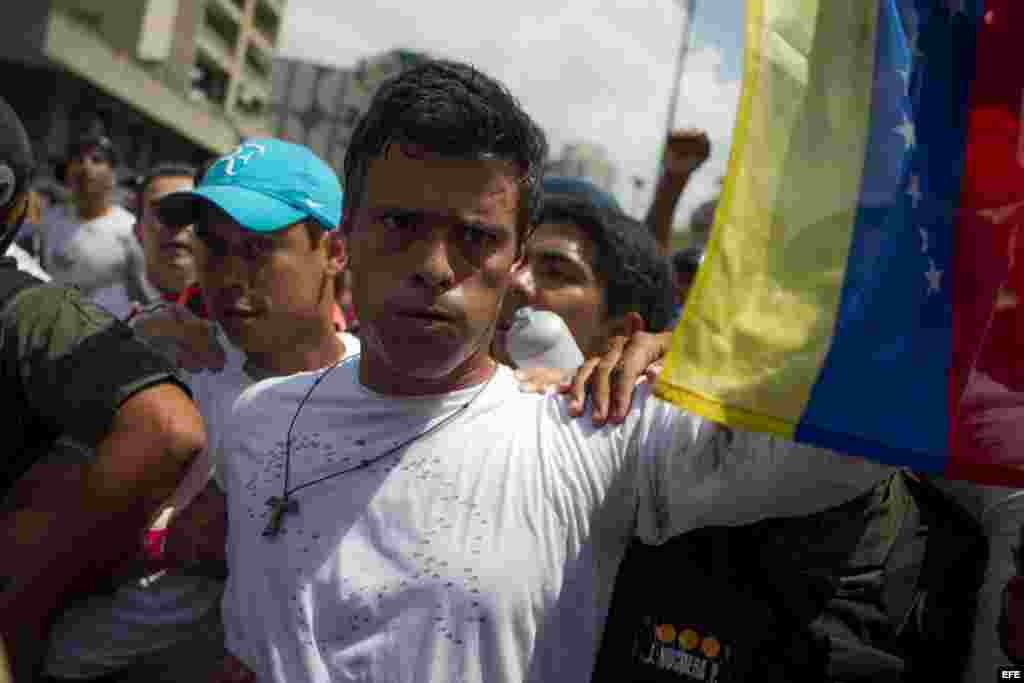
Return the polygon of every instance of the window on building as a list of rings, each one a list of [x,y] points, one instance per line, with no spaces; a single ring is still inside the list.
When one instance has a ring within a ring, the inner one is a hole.
[[[212,59],[200,51],[197,56],[196,66],[193,71],[192,94],[193,99],[203,99],[224,106],[226,99],[229,80],[228,74]]]
[[[257,0],[253,20],[256,27],[272,45],[276,43],[280,26],[280,16],[278,11],[275,7],[265,0]]]
[[[250,42],[247,47],[246,51],[245,60],[246,67],[254,77],[265,81],[271,77],[272,69],[272,60],[267,56],[265,52],[256,45]]]
[[[248,117],[255,117],[262,116],[267,113],[267,103],[262,95],[255,91],[250,91],[243,86],[236,101],[235,106],[236,111],[241,114]]]
[[[98,11],[81,8],[73,8],[69,10],[70,16],[78,22],[87,26],[96,31],[100,30],[102,22],[102,13]]]
[[[211,2],[206,5],[205,18],[205,26],[223,43],[223,47],[227,54],[233,54],[239,38],[240,28],[238,24],[218,2]]]

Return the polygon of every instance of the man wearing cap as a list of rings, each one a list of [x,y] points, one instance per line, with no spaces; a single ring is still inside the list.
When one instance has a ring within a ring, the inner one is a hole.
[[[151,167],[141,179],[137,189],[139,212],[139,219],[135,226],[135,232],[142,249],[145,269],[144,280],[144,300],[134,302],[133,314],[150,304],[158,302],[178,303],[201,317],[206,314],[199,292],[194,254],[198,248],[191,225],[170,227],[163,224],[156,215],[155,204],[160,198],[174,192],[193,189],[196,169],[189,165],[177,162],[162,162]]]
[[[197,188],[167,194],[153,205],[155,217],[170,230],[196,224],[196,237],[206,248],[196,250],[197,275],[210,308],[213,333],[224,350],[223,364],[215,371],[193,373],[187,376],[209,431],[211,461],[197,465],[166,507],[172,517],[163,557],[153,559],[171,567],[171,572],[121,586],[114,596],[96,596],[64,616],[54,629],[46,667],[49,676],[65,680],[93,679],[166,681],[206,679],[221,660],[224,645],[217,606],[223,585],[222,577],[202,576],[197,563],[223,561],[223,496],[216,482],[208,483],[211,469],[216,472],[224,415],[239,394],[257,379],[322,368],[359,351],[358,339],[333,329],[334,280],[344,263],[344,247],[337,234],[343,196],[336,174],[307,148],[275,139],[255,139],[211,164]],[[140,313],[138,325],[157,336],[168,329],[157,313]]]
[[[131,330],[70,288],[43,283],[16,270],[12,258],[0,260],[0,365],[6,409],[6,455],[0,478],[0,555],[5,558],[0,574],[0,636],[17,673],[29,680],[50,620],[72,590],[91,588],[124,556],[135,554],[143,528],[171,493],[207,442],[201,419],[171,364],[134,336]],[[0,253],[6,252],[26,214],[28,188],[34,164],[27,134],[11,108],[0,99]]]
[[[546,193],[538,226],[525,247],[525,258],[512,280],[495,336],[495,352],[499,360],[512,365],[507,353],[506,336],[518,309],[527,306],[556,313],[563,319],[584,357],[600,356],[611,336],[618,335],[629,337],[638,331],[661,332],[667,329],[672,321],[671,269],[645,225],[617,211],[610,197],[583,180],[575,180],[573,187],[546,179],[542,182]]]
[[[136,219],[129,211],[114,202],[115,171],[118,161],[117,151],[110,139],[101,134],[91,132],[77,139],[70,150],[63,172],[65,182],[71,188],[72,200],[69,205],[55,210],[46,216],[40,260],[44,268],[57,282],[76,285],[88,296],[120,318],[130,314],[132,301],[144,300],[144,258],[133,228]]]

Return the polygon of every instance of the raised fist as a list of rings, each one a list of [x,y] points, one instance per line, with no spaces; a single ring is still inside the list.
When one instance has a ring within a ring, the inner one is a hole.
[[[710,140],[704,131],[696,129],[680,129],[669,134],[666,143],[664,159],[665,163],[665,172],[670,175],[688,175],[698,168],[709,158],[711,149]]]

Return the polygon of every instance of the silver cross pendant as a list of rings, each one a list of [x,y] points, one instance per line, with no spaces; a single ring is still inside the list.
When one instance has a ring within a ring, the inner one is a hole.
[[[284,515],[288,513],[298,513],[298,503],[286,495],[282,497],[274,496],[267,500],[266,505],[271,508],[270,518],[262,534],[265,537],[275,537],[280,531],[282,527]]]

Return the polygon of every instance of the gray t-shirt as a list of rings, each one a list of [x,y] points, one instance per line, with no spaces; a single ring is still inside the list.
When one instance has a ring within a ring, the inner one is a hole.
[[[76,285],[87,295],[119,317],[126,315],[125,307],[129,301],[146,301],[144,270],[144,259],[140,245],[134,231],[135,217],[124,208],[114,205],[106,215],[87,221],[78,221],[73,208],[57,208],[44,216],[41,261],[44,268],[58,283]]]

